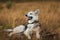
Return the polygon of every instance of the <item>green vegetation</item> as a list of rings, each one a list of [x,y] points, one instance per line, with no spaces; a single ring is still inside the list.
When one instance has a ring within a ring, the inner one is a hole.
[[[6,3],[6,7],[9,9],[13,8],[12,7],[12,2],[11,1],[7,1]]]

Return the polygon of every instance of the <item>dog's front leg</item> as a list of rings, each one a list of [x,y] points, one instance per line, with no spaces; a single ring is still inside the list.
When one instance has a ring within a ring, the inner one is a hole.
[[[37,40],[38,39],[39,40],[40,39],[40,35],[38,30],[36,33]]]
[[[23,33],[29,38],[27,39],[31,40],[31,35],[30,37],[29,29],[28,29]]]
[[[40,39],[40,30],[39,29],[41,28],[37,27],[36,30],[36,36],[38,40]]]

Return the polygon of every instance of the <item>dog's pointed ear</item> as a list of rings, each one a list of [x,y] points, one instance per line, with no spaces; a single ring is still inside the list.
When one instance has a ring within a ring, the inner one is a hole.
[[[38,8],[36,11],[35,9],[35,14],[39,14],[40,12],[40,10]]]

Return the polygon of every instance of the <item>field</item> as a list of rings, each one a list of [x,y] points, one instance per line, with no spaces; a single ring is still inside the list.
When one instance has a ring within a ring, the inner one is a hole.
[[[33,10],[40,9],[39,20],[41,24],[41,29],[46,29],[47,32],[51,32],[53,34],[56,34],[56,36],[58,38],[54,39],[48,39],[50,40],[60,40],[60,2],[55,2],[57,1],[53,2],[55,1],[49,1],[45,2],[44,1],[40,2],[30,2],[16,3],[12,3],[12,7],[9,9],[7,9],[6,4],[7,3],[0,3],[1,7],[0,5],[0,31],[1,29],[0,36],[0,40],[8,40],[8,33],[2,32],[2,30],[9,28],[13,28],[19,25],[23,24],[27,22],[25,17],[25,13],[26,15],[29,11]],[[35,40],[35,34],[33,37],[33,40]],[[16,38],[15,36],[12,40],[16,40],[14,38]],[[48,38],[47,35],[46,37]],[[47,40],[47,39],[43,39],[46,40]],[[3,8],[2,9],[2,7],[3,7]],[[54,35],[54,36],[55,36],[55,35]]]

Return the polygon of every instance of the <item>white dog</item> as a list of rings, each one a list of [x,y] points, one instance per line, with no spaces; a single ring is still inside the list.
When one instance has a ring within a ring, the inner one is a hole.
[[[40,25],[38,19],[39,9],[36,9],[38,10],[27,12],[29,13],[25,16],[28,18],[28,23],[30,23],[26,26],[28,27],[26,30],[25,32],[24,30],[24,34],[29,38],[27,39],[31,39],[30,33],[31,34],[34,30],[36,32],[36,36],[39,40],[40,36],[39,33]]]
[[[39,9],[36,9],[38,10],[28,12],[26,15],[26,16],[28,19],[27,29],[25,26],[26,25],[22,25],[18,26],[11,30],[10,29],[7,31],[13,31],[8,35],[11,36],[14,34],[23,32],[28,38],[29,39],[31,39],[30,33],[31,34],[34,32],[32,31],[36,32],[36,36],[38,40],[40,37],[39,31],[40,27],[40,25],[38,21],[38,19]],[[25,30],[25,28],[26,28],[26,29]]]

